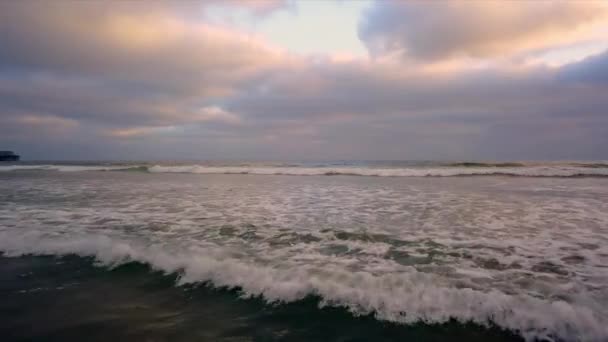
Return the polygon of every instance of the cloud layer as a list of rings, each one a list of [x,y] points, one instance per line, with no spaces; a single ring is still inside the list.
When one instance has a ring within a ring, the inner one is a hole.
[[[483,58],[515,55],[531,51],[541,50],[585,40],[604,38],[606,22],[608,18],[608,4],[600,1],[513,2],[505,1],[470,1],[454,2],[380,1],[370,9],[359,27],[360,36],[375,54],[399,53],[406,57],[425,60],[434,60],[457,57]]]
[[[73,159],[114,158],[123,159],[225,159],[608,159],[608,97],[608,51],[558,68],[525,64],[526,56],[594,41],[607,23],[606,6],[599,2],[513,3],[429,3],[378,1],[360,19],[359,35],[370,49],[371,57],[343,58],[289,54],[253,33],[212,25],[204,20],[204,6],[189,4],[137,3],[29,2],[0,3],[0,116],[7,133],[0,136],[2,149],[13,149],[30,158]],[[288,4],[284,1],[230,2],[267,21],[270,12]],[[442,62],[451,67],[437,68]]]

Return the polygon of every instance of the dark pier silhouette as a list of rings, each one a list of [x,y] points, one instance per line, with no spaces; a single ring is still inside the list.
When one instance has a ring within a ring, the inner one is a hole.
[[[20,156],[11,151],[0,151],[0,161],[19,161],[20,157]]]

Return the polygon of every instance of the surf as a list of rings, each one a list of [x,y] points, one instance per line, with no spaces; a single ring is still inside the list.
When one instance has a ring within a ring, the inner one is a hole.
[[[181,174],[202,174],[249,175],[304,176],[353,176],[376,177],[462,177],[485,176],[577,178],[586,177],[608,177],[608,165],[602,163],[542,165],[531,165],[510,163],[496,164],[470,163],[456,163],[449,166],[380,167],[372,166],[348,166],[342,167],[324,166],[320,167],[294,166],[213,166],[196,164],[178,165],[165,165],[161,164],[153,165],[134,164],[124,165],[68,165],[52,164],[30,165],[0,165],[0,172],[23,172],[27,171],[52,172],[127,172]]]
[[[298,302],[310,297],[318,297],[321,308],[326,306],[344,308],[356,316],[372,315],[379,320],[408,325],[420,323],[429,324],[443,324],[454,321],[464,324],[473,323],[486,327],[494,325],[519,334],[528,341],[541,340],[604,341],[608,336],[605,322],[588,308],[558,300],[548,301],[524,294],[512,295],[493,290],[481,291],[472,289],[442,286],[433,276],[413,271],[406,274],[393,274],[377,275],[366,272],[351,272],[339,269],[327,270],[300,265],[292,268],[263,266],[242,260],[221,256],[219,252],[200,248],[169,252],[160,244],[144,244],[123,239],[117,239],[102,235],[90,235],[67,239],[49,237],[39,232],[22,233],[0,232],[0,249],[6,258],[37,255],[93,257],[97,266],[112,269],[135,262],[147,265],[153,270],[176,275],[176,286],[191,284],[204,284],[220,289],[236,290],[241,298],[260,298],[269,304]]]

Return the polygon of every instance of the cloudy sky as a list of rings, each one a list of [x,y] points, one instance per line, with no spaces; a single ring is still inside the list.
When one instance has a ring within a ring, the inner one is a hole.
[[[486,160],[559,159],[608,159],[608,1],[442,1],[211,0],[175,2],[135,1],[98,2],[70,1],[0,1],[0,150],[13,149],[28,159],[259,159],[267,160],[322,159],[482,159]]]

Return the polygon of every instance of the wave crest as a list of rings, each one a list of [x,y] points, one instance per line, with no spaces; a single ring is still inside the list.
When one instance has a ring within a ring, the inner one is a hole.
[[[46,171],[69,172],[103,171],[147,171],[149,167],[142,165],[53,165],[50,164],[46,165],[4,165],[0,166],[0,172],[23,171]]]
[[[417,167],[395,168],[360,167],[315,167],[263,166],[259,167],[239,166],[170,165],[120,165],[100,166],[86,165],[82,166],[76,165],[0,165],[0,172],[21,171],[45,171],[68,172],[103,171],[128,171],[158,173],[218,174],[284,175],[293,176],[364,176],[387,177],[449,177],[482,176],[538,177],[608,177],[608,167],[581,165],[574,166],[570,165],[558,166],[476,166],[458,164],[462,166],[438,167]]]
[[[394,177],[445,177],[468,176],[509,176],[532,177],[608,177],[608,168],[596,168],[592,169],[577,167],[502,167],[498,170],[493,167],[439,167],[383,168],[347,167],[339,168],[323,167],[214,167],[194,165],[182,166],[165,166],[158,165],[147,168],[150,173],[182,173],[205,174],[244,174],[267,175],[314,176],[336,176],[340,175],[359,176]]]
[[[432,275],[415,271],[405,273],[373,274],[366,272],[351,272],[341,269],[323,269],[310,266],[291,268],[260,265],[228,257],[213,249],[191,248],[172,252],[159,245],[142,245],[126,240],[118,240],[100,235],[90,235],[67,239],[46,236],[39,232],[24,234],[0,232],[0,249],[6,256],[75,254],[81,256],[94,256],[99,265],[113,267],[133,261],[147,264],[156,270],[180,275],[178,284],[195,283],[206,283],[219,288],[239,289],[243,297],[260,297],[270,303],[298,301],[312,295],[321,298],[321,305],[344,307],[356,315],[373,313],[378,319],[407,324],[419,322],[430,323],[444,323],[452,319],[463,323],[472,322],[483,325],[495,324],[518,333],[527,340],[542,339],[548,340],[605,341],[608,337],[606,317],[599,317],[587,307],[559,300],[549,301],[525,295],[511,295],[493,290],[489,292],[443,285]]]

